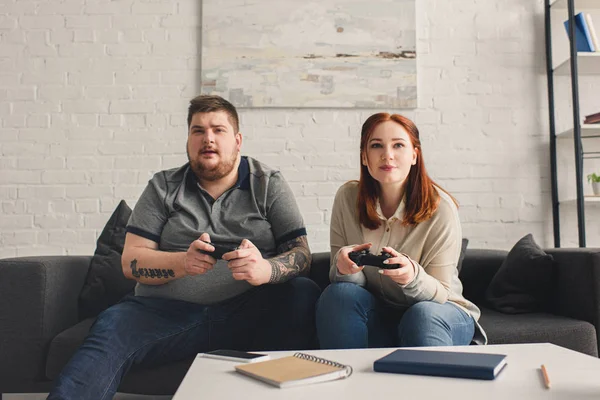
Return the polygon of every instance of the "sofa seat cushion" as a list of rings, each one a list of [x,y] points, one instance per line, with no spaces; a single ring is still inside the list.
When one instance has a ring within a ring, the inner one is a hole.
[[[479,322],[487,334],[489,344],[539,343],[547,342],[597,357],[598,352],[595,327],[590,323],[561,316],[544,313],[504,314],[491,309],[481,307],[482,314]]]
[[[48,352],[46,364],[46,375],[50,380],[54,380],[82,343],[95,319],[96,318],[88,318],[69,328],[55,336],[50,345]]]
[[[178,387],[194,359],[190,359],[155,367],[151,368],[133,368],[122,381],[119,388],[119,392],[138,394],[161,395],[173,395]],[[46,373],[48,378],[53,381],[83,342],[96,318],[88,318],[57,335],[52,341],[49,348],[46,366]]]

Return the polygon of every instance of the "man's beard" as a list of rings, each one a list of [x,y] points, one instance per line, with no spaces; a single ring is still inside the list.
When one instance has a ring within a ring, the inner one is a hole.
[[[205,167],[202,162],[197,159],[192,159],[189,152],[189,149],[186,149],[187,156],[192,170],[199,179],[210,181],[216,181],[230,174],[234,169],[237,159],[237,153],[233,152],[229,158],[222,157],[222,161],[213,167],[209,168]]]

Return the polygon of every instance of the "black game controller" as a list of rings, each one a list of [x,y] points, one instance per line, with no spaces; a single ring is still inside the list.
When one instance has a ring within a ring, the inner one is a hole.
[[[222,257],[225,253],[233,251],[237,249],[237,247],[236,246],[215,244],[210,242],[202,241],[214,247],[216,249],[212,252],[204,250],[199,250],[201,253],[209,255],[215,258],[216,259],[221,259]]]
[[[355,251],[348,254],[349,258],[358,266],[370,266],[377,267],[383,269],[396,269],[401,266],[398,264],[384,264],[383,261],[393,257],[392,255],[386,252],[382,251],[380,255],[375,255],[370,253],[369,250],[363,250],[361,251]]]

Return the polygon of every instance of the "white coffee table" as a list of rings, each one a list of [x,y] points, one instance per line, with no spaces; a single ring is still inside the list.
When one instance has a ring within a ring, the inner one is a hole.
[[[506,354],[508,364],[496,379],[491,381],[382,373],[373,372],[373,361],[393,351],[393,349],[323,350],[303,352],[353,366],[354,374],[347,379],[283,389],[278,388],[235,372],[233,367],[239,363],[197,357],[172,400],[223,399],[247,399],[266,400],[271,399],[338,400],[413,399],[417,400],[436,399],[472,399],[483,400],[500,399],[504,400],[531,399],[600,399],[600,359],[572,351],[555,345],[545,344],[532,344],[444,347],[436,350],[474,352]],[[550,390],[545,388],[540,370],[542,364],[546,364],[552,385]],[[293,352],[270,352],[272,359],[295,353]]]

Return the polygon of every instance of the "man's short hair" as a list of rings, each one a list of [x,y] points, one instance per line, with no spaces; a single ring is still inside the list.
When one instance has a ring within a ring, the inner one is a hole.
[[[191,100],[188,111],[188,130],[190,127],[192,118],[195,113],[205,113],[223,111],[228,114],[230,122],[234,129],[234,133],[238,133],[239,129],[239,119],[236,108],[228,101],[219,96],[213,95],[199,95]]]

